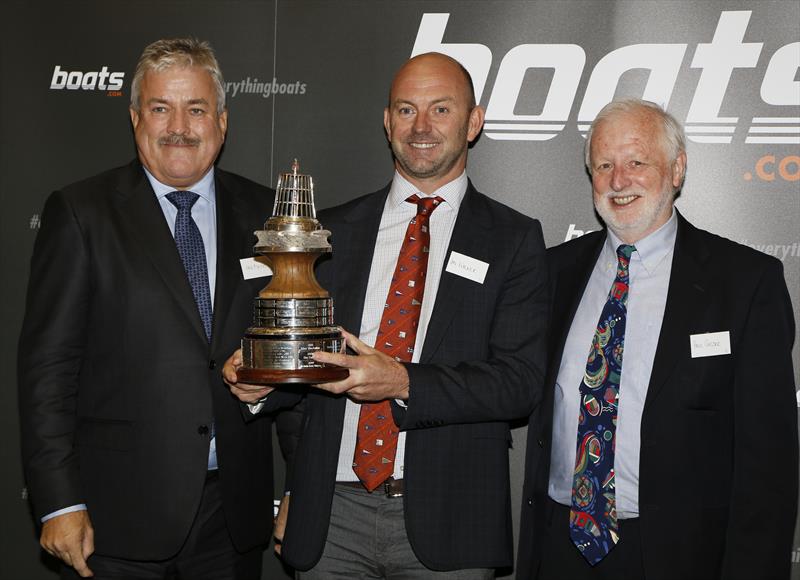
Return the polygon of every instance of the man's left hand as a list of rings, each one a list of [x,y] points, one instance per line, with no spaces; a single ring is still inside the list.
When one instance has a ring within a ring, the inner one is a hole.
[[[275,389],[271,386],[247,384],[238,382],[237,371],[243,366],[242,349],[237,349],[228,359],[223,366],[222,373],[223,379],[230,389],[231,393],[239,399],[242,403],[254,404]]]
[[[345,393],[356,401],[378,401],[386,399],[398,399],[407,400],[409,395],[409,376],[404,366],[384,353],[370,347],[348,332],[342,331],[346,343],[356,354],[355,356],[342,353],[330,353],[319,351],[313,353],[313,357],[316,361],[349,369],[349,377],[341,381],[312,385],[317,388],[338,394]]]

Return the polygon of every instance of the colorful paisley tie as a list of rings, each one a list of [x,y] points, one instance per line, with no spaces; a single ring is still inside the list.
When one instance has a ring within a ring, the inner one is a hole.
[[[624,345],[629,278],[629,260],[636,247],[629,245],[620,245],[617,249],[618,262],[617,273],[600,317],[592,342],[584,376],[580,386],[581,401],[577,440],[577,448],[570,517],[570,537],[587,561],[593,566],[602,560],[619,541],[616,510],[614,462],[615,434]]]

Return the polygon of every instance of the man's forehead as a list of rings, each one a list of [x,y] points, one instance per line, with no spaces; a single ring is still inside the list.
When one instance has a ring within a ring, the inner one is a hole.
[[[451,83],[435,81],[415,82],[403,82],[393,85],[390,95],[390,104],[394,106],[405,103],[412,104],[419,104],[423,103],[430,104],[448,102],[455,102],[464,99],[466,93]]]
[[[595,130],[599,130],[604,127],[618,129],[622,128],[631,130],[634,128],[641,129],[648,132],[652,132],[653,128],[658,127],[659,117],[652,111],[645,109],[633,109],[626,111],[618,111],[612,113],[598,122]]]
[[[403,93],[392,95],[391,105],[412,104],[417,104],[421,102],[424,102],[432,104],[452,102],[452,101],[456,100],[455,96],[446,94],[438,96],[434,93],[433,95],[429,95],[417,92],[418,93]]]
[[[660,132],[660,127],[654,115],[645,113],[641,114],[637,112],[626,112],[616,114],[599,121],[593,130],[592,137],[592,145],[612,138],[616,141],[620,140],[626,143],[638,143],[644,145],[649,145],[659,142]]]
[[[174,66],[163,70],[150,70],[144,74],[141,87],[141,95],[149,101],[156,100],[164,100],[176,98],[193,102],[211,102],[216,103],[216,92],[211,74],[205,69],[198,67],[182,67]]]
[[[187,80],[191,80],[194,84],[204,84],[206,83],[213,84],[213,79],[211,73],[205,68],[193,65],[183,66],[175,64],[164,68],[153,68],[146,70],[142,78],[143,82],[170,79],[180,77]]]
[[[392,98],[398,93],[408,91],[423,91],[447,88],[446,93],[451,94],[466,90],[466,81],[457,64],[449,59],[428,56],[424,59],[408,61],[394,77],[391,88]]]

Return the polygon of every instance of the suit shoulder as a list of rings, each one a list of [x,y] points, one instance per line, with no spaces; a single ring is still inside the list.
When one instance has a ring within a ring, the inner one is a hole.
[[[110,188],[115,188],[121,178],[126,172],[131,171],[130,165],[126,165],[107,170],[100,173],[69,184],[56,191],[66,197],[77,201],[83,199],[89,199],[98,195],[104,195],[108,192]]]
[[[262,197],[266,197],[270,200],[274,200],[275,191],[271,188],[256,182],[246,177],[217,168],[215,172],[217,178],[231,193],[243,196]]]
[[[531,227],[534,224],[539,224],[539,220],[523,213],[485,194],[473,189],[473,195],[475,195],[477,202],[484,205],[498,226],[505,227],[517,227],[526,229]]]
[[[338,205],[322,210],[318,212],[318,218],[324,227],[331,222],[336,222],[340,221],[357,209],[362,207],[365,204],[372,204],[379,205],[381,197],[385,198],[388,192],[388,186],[381,189],[358,197]]]
[[[229,188],[245,191],[264,192],[275,192],[272,188],[266,186],[241,175],[217,168],[216,167],[215,172],[218,178]]]
[[[556,260],[564,258],[578,256],[584,253],[596,251],[598,245],[605,238],[606,230],[597,230],[548,248],[547,253],[548,260]]]
[[[708,249],[712,262],[722,265],[726,269],[734,263],[736,271],[753,271],[778,268],[782,271],[783,263],[776,257],[763,252],[753,247],[734,241],[730,239],[696,227],[688,223],[689,232],[698,239],[703,241]]]

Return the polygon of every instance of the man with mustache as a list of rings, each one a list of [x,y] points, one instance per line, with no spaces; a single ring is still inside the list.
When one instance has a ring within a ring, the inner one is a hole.
[[[687,162],[682,126],[653,102],[631,99],[609,103],[597,116],[587,136],[585,164],[591,176],[595,209],[608,227],[548,250],[553,290],[545,399],[529,424],[517,576],[520,580],[603,579],[649,580],[788,579],[798,490],[797,418],[791,354],[794,332],[792,309],[780,261],[692,226],[673,206],[683,184]]]
[[[396,172],[388,187],[319,214],[319,220],[332,231],[333,257],[318,267],[318,279],[334,298],[337,322],[353,332],[345,337],[354,354],[314,353],[315,359],[349,368],[349,379],[312,388],[306,398],[306,413],[289,480],[291,504],[282,550],[284,560],[299,570],[300,579],[356,578],[479,579],[494,577],[494,568],[512,565],[512,548],[508,455],[510,439],[509,420],[529,413],[539,396],[543,376],[546,281],[543,238],[539,224],[478,192],[465,175],[468,145],[480,134],[484,111],[476,105],[470,77],[457,60],[432,52],[411,58],[395,75],[383,123],[394,154]],[[251,402],[264,392],[234,384],[233,391]],[[227,379],[235,384],[236,356],[225,369]]]
[[[47,201],[32,260],[26,314],[19,346],[19,390],[25,472],[35,515],[42,523],[41,546],[64,562],[61,577],[223,579],[259,579],[263,546],[269,537],[272,518],[271,420],[244,423],[240,404],[224,386],[217,363],[234,349],[250,320],[252,301],[264,281],[243,279],[238,260],[251,254],[255,231],[270,213],[275,192],[213,166],[225,139],[228,117],[220,68],[209,44],[192,39],[158,40],[144,49],[132,81],[130,113],[138,154],[136,161],[56,191]],[[279,403],[282,393],[276,393],[266,405]]]

